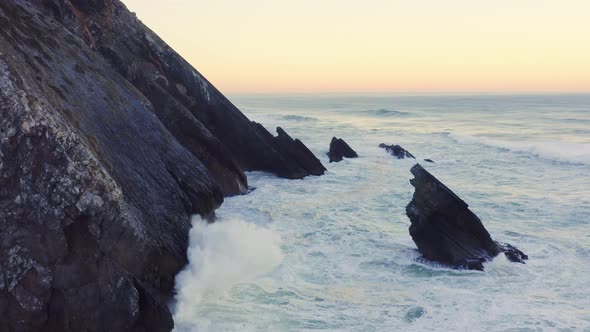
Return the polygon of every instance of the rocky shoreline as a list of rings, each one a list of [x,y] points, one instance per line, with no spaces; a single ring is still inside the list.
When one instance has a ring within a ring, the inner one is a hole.
[[[191,214],[213,221],[216,209],[223,203],[224,197],[249,193],[247,171],[266,171],[287,179],[298,179],[327,172],[319,159],[301,142],[279,127],[275,136],[258,123],[252,122],[186,61],[143,24],[119,0],[5,0],[0,2],[0,211],[0,331],[170,331],[174,325],[168,304],[174,293],[174,277],[185,265]],[[415,194],[406,211],[411,221],[410,233],[423,257],[456,268],[484,269],[482,264],[502,252],[512,261],[524,262],[526,255],[510,245],[495,242],[466,204],[420,165],[413,167]],[[344,140],[333,137],[328,154],[331,162],[359,156]],[[415,157],[399,145],[380,145],[398,159]]]

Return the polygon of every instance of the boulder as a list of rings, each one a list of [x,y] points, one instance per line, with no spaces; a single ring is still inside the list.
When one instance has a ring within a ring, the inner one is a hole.
[[[388,152],[393,156],[399,159],[410,158],[415,159],[415,157],[409,152],[399,145],[387,145],[383,143],[382,142],[379,146],[379,147],[384,149]]]
[[[343,160],[343,158],[357,158],[358,155],[343,139],[339,138],[333,137],[331,141],[329,151],[327,154],[329,157],[330,162],[338,162]]]
[[[493,240],[479,218],[469,209],[467,204],[442,183],[417,163],[411,170],[415,178],[410,181],[416,190],[412,200],[406,208],[406,212],[411,222],[409,232],[424,258],[456,268],[483,270],[483,263],[491,260],[500,253],[504,252],[506,256],[510,261],[523,263],[529,257],[511,245],[497,242]]]

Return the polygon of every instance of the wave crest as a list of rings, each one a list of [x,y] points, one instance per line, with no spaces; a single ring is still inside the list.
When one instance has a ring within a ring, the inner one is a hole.
[[[307,122],[314,121],[318,121],[318,119],[313,117],[297,115],[287,115],[281,117],[280,120],[290,121]]]
[[[365,112],[368,113],[368,114],[381,117],[405,116],[410,115],[410,113],[406,112],[383,108],[384,109],[369,110]]]
[[[554,141],[526,141],[520,142],[500,140],[485,137],[451,133],[448,136],[459,143],[464,143],[479,144],[499,148],[512,152],[529,154],[541,158],[565,162],[574,163],[590,164],[590,143],[577,143]]]

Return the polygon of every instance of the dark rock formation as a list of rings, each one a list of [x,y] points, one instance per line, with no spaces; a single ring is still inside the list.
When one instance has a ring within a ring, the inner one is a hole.
[[[434,163],[436,163],[431,159],[424,159],[425,162]]]
[[[337,162],[342,161],[344,157],[347,158],[357,158],[358,156],[356,152],[342,139],[337,138],[333,137],[330,144],[330,148],[327,154],[329,156],[330,162]]]
[[[379,146],[379,147],[384,149],[388,152],[393,156],[399,159],[410,158],[415,159],[415,157],[409,152],[399,145],[387,145],[383,143],[382,142]]]
[[[293,168],[299,168],[304,170],[308,174],[319,176],[319,175],[323,175],[326,170],[317,157],[298,139],[291,138],[280,126],[276,128],[278,135],[274,140],[277,147],[291,160]]]
[[[279,176],[291,179],[295,179],[302,178],[308,175],[323,175],[326,169],[315,155],[298,139],[294,139],[287,134],[281,127],[275,128],[279,136],[275,137],[260,124],[252,121],[253,126],[260,136],[261,139],[268,144],[274,146],[279,149],[284,157],[281,157],[280,162],[283,163],[281,170],[276,172]],[[264,159],[266,155],[266,150],[261,150],[255,157]]]
[[[117,0],[35,0],[49,17],[53,17],[75,35],[79,36],[123,77],[143,94],[153,105],[155,115],[183,146],[202,161],[221,188],[224,194],[229,195],[247,192],[246,178],[243,171],[264,170],[292,180],[312,174],[297,166],[291,155],[284,153],[274,140],[265,139],[266,135],[260,127],[251,122],[196,70],[142,23]]]
[[[442,263],[455,268],[462,268],[483,270],[483,263],[503,252],[510,261],[523,263],[529,257],[511,245],[495,242],[485,228],[478,217],[468,209],[468,205],[437,179],[417,163],[411,170],[414,177],[410,182],[416,189],[412,200],[406,208],[407,214],[411,222],[410,233],[419,250],[426,259]]]
[[[0,331],[169,331],[173,324],[167,304],[173,292],[175,274],[185,265],[190,216],[195,213],[209,219],[226,196],[247,191],[246,170],[267,170],[289,179],[320,173],[311,153],[301,142],[275,138],[263,128],[251,122],[205,79],[138,20],[118,0],[1,0],[0,5],[0,318]]]

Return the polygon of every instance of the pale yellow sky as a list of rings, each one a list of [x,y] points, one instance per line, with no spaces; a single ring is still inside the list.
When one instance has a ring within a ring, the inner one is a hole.
[[[248,0],[122,0],[132,11],[220,89],[226,93],[275,92],[590,92],[590,0]]]

